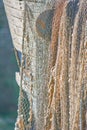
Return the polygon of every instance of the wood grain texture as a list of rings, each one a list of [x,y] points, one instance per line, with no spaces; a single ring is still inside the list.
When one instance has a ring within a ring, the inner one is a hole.
[[[8,20],[11,33],[14,46],[16,47],[16,49],[22,52],[22,45],[21,47],[22,43],[23,29],[23,14],[24,6],[23,1],[21,2],[17,1],[19,0],[14,1],[16,0],[9,1],[11,0],[5,0],[7,1],[4,0],[4,4]]]

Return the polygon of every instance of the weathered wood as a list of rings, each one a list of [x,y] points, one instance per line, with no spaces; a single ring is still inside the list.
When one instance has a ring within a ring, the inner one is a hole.
[[[23,29],[23,16],[24,4],[23,0],[22,2],[17,1],[19,0],[15,0],[9,1],[11,0],[5,0],[7,1],[4,0],[4,4],[8,20],[11,33],[12,37],[13,43],[16,49],[22,52],[22,43]]]
[[[5,4],[6,5],[11,8],[17,9],[20,10],[24,10],[24,1],[14,0],[9,1],[11,0],[3,0]]]
[[[13,8],[12,7],[12,6],[5,5],[6,13],[11,14],[9,15],[19,18],[17,19],[22,19],[23,17],[23,13],[24,11],[20,9],[21,10]]]

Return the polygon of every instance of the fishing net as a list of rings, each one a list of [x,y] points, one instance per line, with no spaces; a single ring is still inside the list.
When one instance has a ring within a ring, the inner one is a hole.
[[[17,120],[15,126],[15,130],[87,130],[87,1],[85,0],[27,0],[21,1],[16,0],[13,4],[10,0],[5,1],[5,6],[7,13],[8,19],[11,19],[13,15],[8,16],[8,8],[6,8],[8,4],[13,7],[16,8],[18,7],[18,10],[20,10],[20,18],[22,22],[18,25],[21,27],[14,30],[20,30],[19,33],[21,36],[17,42],[15,40],[10,20],[9,23],[15,48],[15,52],[20,70],[21,71],[16,73],[16,79],[18,83],[19,87],[18,113]],[[16,43],[20,42],[20,46]]]

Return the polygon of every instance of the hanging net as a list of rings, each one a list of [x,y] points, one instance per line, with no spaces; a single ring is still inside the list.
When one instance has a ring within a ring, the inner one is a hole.
[[[10,29],[12,34],[13,42],[15,48],[15,52],[20,70],[21,71],[16,73],[16,79],[19,86],[18,114],[17,120],[15,126],[15,130],[87,130],[87,0],[19,0],[14,0],[12,1],[8,0],[4,0],[5,7],[8,18]],[[16,13],[10,14],[12,9]],[[16,20],[18,22],[16,25]],[[13,26],[11,25],[13,21]]]

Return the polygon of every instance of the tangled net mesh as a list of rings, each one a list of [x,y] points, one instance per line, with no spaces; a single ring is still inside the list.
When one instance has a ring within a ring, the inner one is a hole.
[[[15,130],[87,130],[87,0],[60,0],[56,1],[48,0],[44,2],[39,0],[32,2],[28,0],[25,0],[24,5],[25,5],[24,12],[24,18],[23,31],[22,54],[22,59],[20,68],[20,89],[18,105],[18,116],[15,128]],[[49,34],[49,28],[52,31]]]

